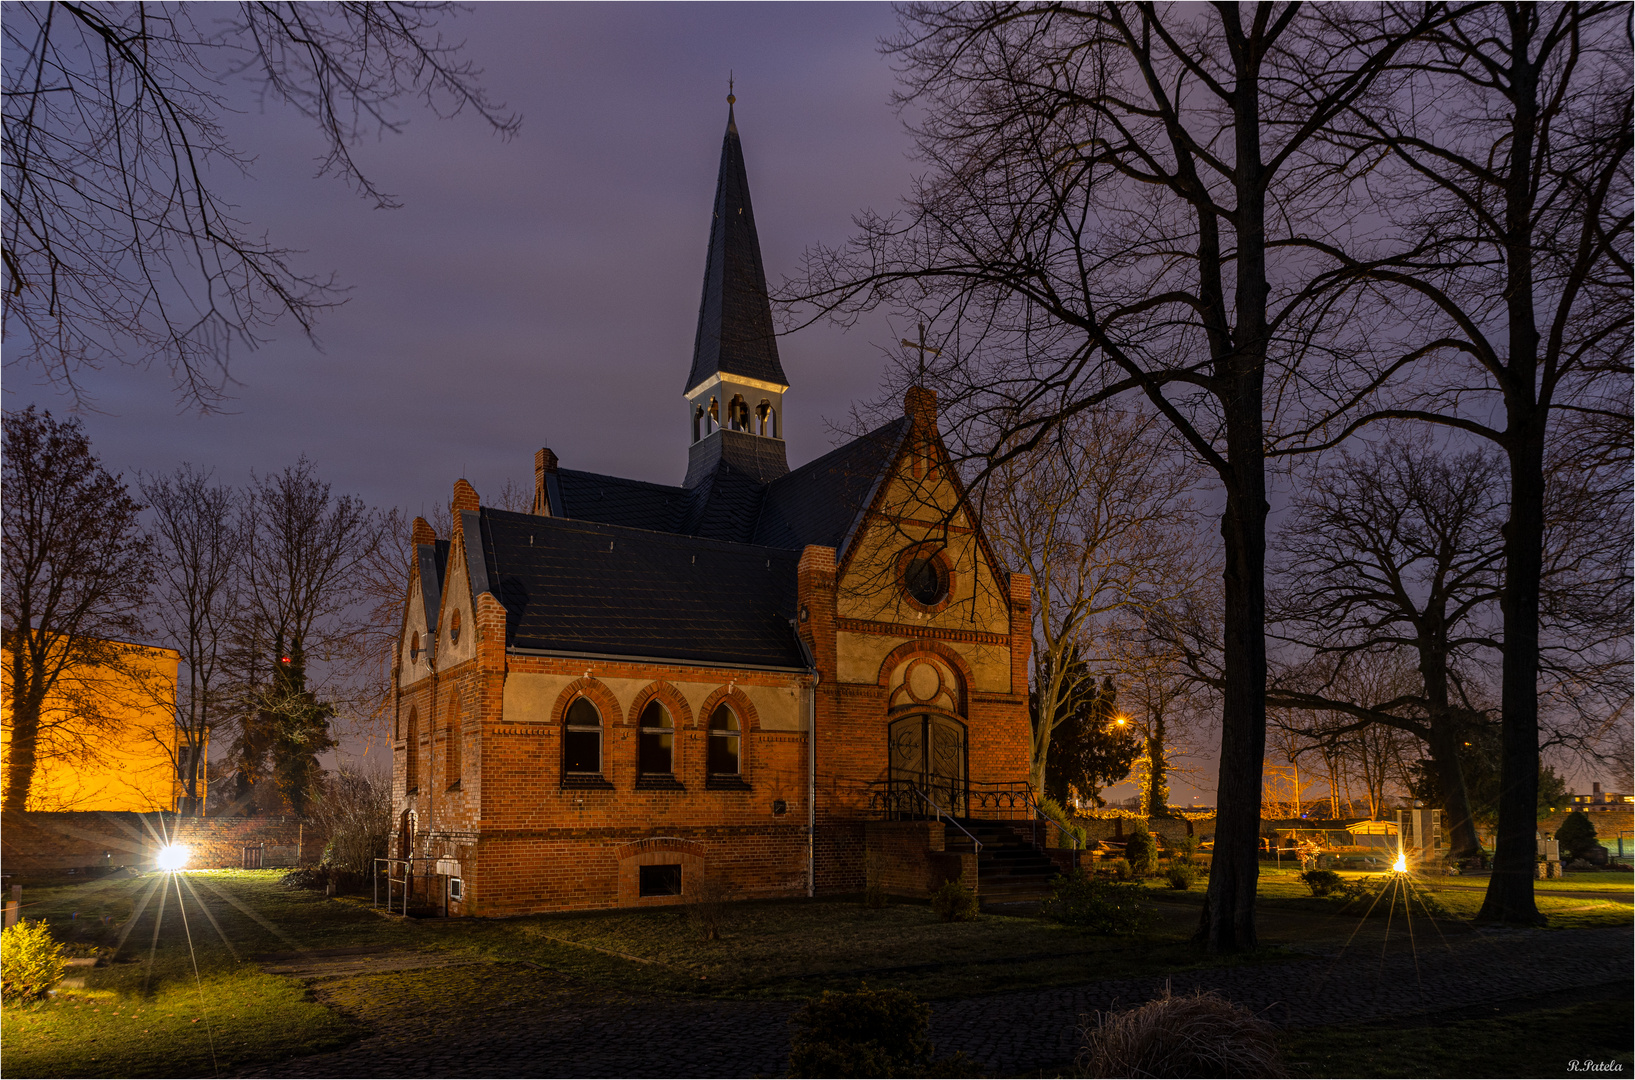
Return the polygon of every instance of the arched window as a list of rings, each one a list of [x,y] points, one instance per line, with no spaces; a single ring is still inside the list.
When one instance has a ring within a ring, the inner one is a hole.
[[[461,632],[461,612],[457,607],[452,613],[450,621],[450,640],[452,645],[457,645],[459,641]]]
[[[462,778],[462,725],[460,697],[456,694],[451,697],[445,734],[445,784],[450,788],[457,786]]]
[[[405,781],[406,793],[414,793],[418,786],[418,717],[416,708],[412,707],[408,719],[405,750],[406,754]]]
[[[713,776],[739,776],[741,769],[741,723],[735,712],[723,702],[714,709],[709,720],[707,763],[709,773]]]
[[[767,430],[766,434],[773,438],[780,438],[778,420],[776,409],[769,404],[767,408]]]
[[[717,399],[712,396],[709,403],[705,429],[706,435],[720,426],[720,418],[719,403]]]
[[[758,405],[756,409],[756,415],[758,422],[758,434],[764,436],[768,435],[768,418],[771,410],[771,406],[767,400],[763,399]]]
[[[692,441],[696,442],[700,440],[702,422],[704,415],[704,406],[700,405],[695,407],[692,424]]]
[[[417,662],[420,654],[421,648],[420,635],[418,631],[414,631],[411,636],[410,647],[410,657],[411,663]]]
[[[749,407],[742,395],[734,395],[729,405],[729,422],[732,430],[751,432],[751,428]]]
[[[567,709],[564,737],[564,771],[568,773],[600,774],[602,767],[602,722],[599,712],[587,698],[579,697]]]
[[[674,723],[667,709],[659,701],[655,700],[648,703],[639,716],[638,770],[641,775],[668,775],[673,773]]]

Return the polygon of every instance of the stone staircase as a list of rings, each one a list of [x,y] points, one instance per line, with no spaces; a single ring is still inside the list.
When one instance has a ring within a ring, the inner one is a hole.
[[[1041,899],[1050,892],[1050,882],[1059,873],[1054,864],[1032,841],[1032,833],[1027,823],[972,819],[964,819],[959,823],[981,843],[978,862],[978,897],[984,903]],[[970,837],[951,825],[946,829],[946,851],[971,852],[974,846]]]

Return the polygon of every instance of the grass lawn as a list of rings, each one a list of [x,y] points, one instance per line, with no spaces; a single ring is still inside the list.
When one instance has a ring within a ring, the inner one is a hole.
[[[923,904],[903,903],[872,910],[851,899],[744,903],[732,907],[720,941],[703,942],[680,908],[517,918],[492,923],[452,922],[438,928],[443,937],[499,959],[523,958],[612,986],[744,998],[801,998],[829,989],[854,989],[865,979],[871,986],[903,988],[930,999],[1172,971],[1208,962],[1187,944],[1196,916],[1182,908],[1162,907],[1154,931],[1140,939],[1110,939],[1036,918],[986,914],[975,922],[943,923]],[[638,956],[651,963],[638,964],[593,951],[590,947]],[[1274,948],[1251,962],[1275,961],[1281,954]]]
[[[1424,1016],[1401,1022],[1300,1030],[1283,1038],[1284,1055],[1294,1075],[1317,1077],[1568,1077],[1594,1075],[1629,1076],[1635,1068],[1631,1031],[1635,1018],[1629,983],[1555,996],[1550,1002],[1536,999]],[[1615,1066],[1596,1073],[1581,1066],[1586,1062]]]
[[[800,997],[859,985],[905,988],[927,999],[1167,973],[1209,962],[1188,946],[1204,891],[1151,888],[1156,925],[1141,939],[1107,939],[1035,918],[987,913],[974,923],[941,923],[924,904],[903,903],[872,910],[850,898],[730,904],[719,941],[705,942],[680,908],[492,919],[414,921],[374,913],[362,902],[279,885],[280,871],[196,871],[177,876],[119,877],[25,890],[25,916],[44,919],[79,951],[100,950],[102,966],[78,970],[87,984],[40,1003],[7,1007],[0,1016],[7,1074],[37,1076],[203,1076],[343,1045],[360,1035],[375,1014],[360,1003],[478,979],[485,968],[355,976],[325,984],[346,1013],[319,1002],[301,979],[264,972],[256,956],[355,948],[443,951],[452,959],[522,961],[577,977],[594,989],[751,999]],[[1291,872],[1263,876],[1262,950],[1246,963],[1277,962],[1305,944],[1341,938],[1357,924],[1330,901],[1312,899]],[[1629,925],[1630,905],[1588,896],[1539,902],[1578,913],[1555,924]],[[485,1005],[464,991],[439,994],[452,1019]],[[1482,894],[1448,890],[1437,897],[1449,909],[1474,912]],[[539,993],[569,993],[559,982]]]

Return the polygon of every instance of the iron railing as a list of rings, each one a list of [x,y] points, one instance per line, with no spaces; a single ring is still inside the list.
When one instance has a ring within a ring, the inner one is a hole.
[[[436,902],[432,886],[433,879],[442,879],[440,903],[443,917],[448,915],[448,884],[445,875],[436,873],[434,868],[440,860],[435,857],[416,856],[404,858],[375,858],[374,863],[373,906],[381,907],[381,886],[385,885],[385,909],[390,913],[397,902],[400,914],[407,915],[411,896],[417,893]],[[423,884],[418,890],[413,887],[417,880]]]
[[[951,820],[995,820],[1027,822],[1034,846],[1042,846],[1041,825],[1052,821],[1039,805],[1030,784],[1025,781],[977,781],[939,776],[925,777],[921,773],[897,774],[894,769],[888,776],[869,785],[867,806],[870,812],[890,820],[928,817],[927,804]],[[1071,835],[1065,828],[1063,835]]]

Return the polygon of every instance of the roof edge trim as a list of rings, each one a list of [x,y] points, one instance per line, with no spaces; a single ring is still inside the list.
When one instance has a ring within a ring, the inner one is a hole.
[[[810,670],[804,666],[778,666],[664,657],[627,655],[518,647],[507,646],[506,653],[513,655],[553,657],[647,664],[660,663],[681,666],[795,673],[800,675]]]

